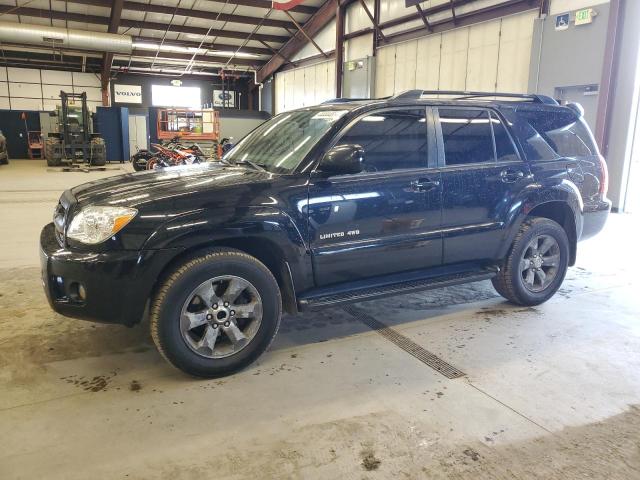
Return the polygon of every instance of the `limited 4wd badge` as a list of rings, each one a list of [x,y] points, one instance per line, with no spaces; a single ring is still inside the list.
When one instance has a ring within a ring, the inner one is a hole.
[[[319,239],[322,240],[332,239],[337,238],[357,236],[361,234],[360,233],[359,229],[355,229],[344,232],[346,231],[328,233],[324,234],[320,234]]]

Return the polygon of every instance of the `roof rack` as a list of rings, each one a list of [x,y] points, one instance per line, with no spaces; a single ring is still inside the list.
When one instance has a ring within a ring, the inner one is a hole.
[[[346,103],[354,101],[364,100],[365,99],[353,98],[335,98],[327,100],[326,100],[320,103],[323,104],[342,103]]]
[[[456,96],[455,100],[464,100],[482,97],[499,97],[521,99],[549,105],[558,105],[557,101],[549,96],[536,94],[524,94],[512,93],[490,92],[462,91],[444,90],[408,90],[391,97],[391,100],[400,100],[419,99],[426,95],[445,95]]]

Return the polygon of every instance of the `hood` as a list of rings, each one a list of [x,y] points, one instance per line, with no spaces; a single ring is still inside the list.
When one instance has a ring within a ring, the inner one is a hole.
[[[209,193],[214,190],[225,189],[236,186],[246,186],[251,184],[271,180],[274,175],[268,172],[257,171],[245,166],[237,167],[211,163],[171,167],[159,170],[149,171],[120,175],[90,182],[75,187],[70,190],[80,206],[90,205],[109,205],[139,207],[145,204],[169,200],[179,199],[205,191]]]

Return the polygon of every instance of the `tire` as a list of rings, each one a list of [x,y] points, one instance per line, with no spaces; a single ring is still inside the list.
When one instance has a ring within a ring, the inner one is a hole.
[[[47,138],[45,141],[45,158],[49,167],[58,167],[62,165],[62,158],[56,154],[56,148],[60,143],[59,139],[55,138]]]
[[[154,157],[150,152],[138,152],[132,157],[131,162],[135,171],[142,171],[146,170],[149,160]]]
[[[499,294],[514,304],[529,306],[539,305],[552,297],[560,287],[568,269],[569,257],[569,241],[565,230],[556,222],[546,218],[534,217],[524,222],[514,240],[507,256],[503,262],[497,276],[492,279],[493,286]]]
[[[198,377],[213,378],[231,374],[251,364],[269,347],[279,328],[282,305],[281,295],[277,282],[266,266],[252,256],[233,249],[213,249],[205,253],[187,260],[167,276],[151,300],[150,325],[152,338],[159,351],[170,364],[186,373]],[[208,348],[212,341],[204,341],[213,335],[214,348]]]
[[[105,142],[103,138],[98,137],[91,140],[91,166],[104,166],[106,163],[106,149]]]

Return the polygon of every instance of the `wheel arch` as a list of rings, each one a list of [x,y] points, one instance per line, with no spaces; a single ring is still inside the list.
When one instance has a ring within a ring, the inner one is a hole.
[[[498,258],[502,259],[507,255],[516,236],[522,225],[529,217],[542,217],[555,221],[562,226],[566,233],[570,244],[570,257],[569,265],[574,266],[577,256],[577,242],[581,235],[583,224],[583,202],[579,190],[574,184],[567,182],[563,182],[553,186],[542,186],[513,204],[505,232],[504,242],[498,253]]]
[[[560,225],[565,231],[569,240],[569,249],[570,253],[569,260],[569,266],[575,265],[577,254],[577,229],[575,215],[573,211],[566,202],[556,200],[542,203],[538,205],[528,212],[527,217],[543,217],[554,221]]]
[[[226,237],[200,245],[195,245],[179,253],[163,268],[151,291],[152,297],[168,275],[182,264],[193,258],[204,255],[213,249],[224,248],[243,252],[255,258],[266,266],[276,280],[281,292],[283,303],[283,310],[288,313],[293,314],[297,313],[297,299],[290,265],[280,247],[273,240],[257,237]]]
[[[292,314],[297,312],[297,303],[296,292],[309,287],[308,283],[312,280],[310,260],[302,236],[289,216],[274,209],[257,209],[250,214],[236,217],[232,222],[215,225],[202,221],[196,221],[191,215],[178,218],[162,227],[163,232],[156,235],[160,243],[147,243],[146,248],[175,248],[176,254],[162,267],[152,288],[149,297],[153,296],[168,274],[190,259],[204,254],[214,248],[227,248],[237,250],[252,256],[265,265],[274,276],[281,290],[284,311]],[[176,223],[190,226],[185,229],[170,230]],[[166,237],[166,233],[180,231],[180,235]],[[268,213],[268,221],[258,215]],[[200,213],[197,218],[212,218]]]

